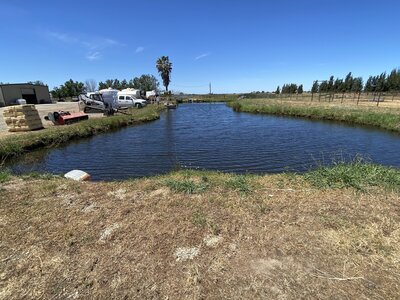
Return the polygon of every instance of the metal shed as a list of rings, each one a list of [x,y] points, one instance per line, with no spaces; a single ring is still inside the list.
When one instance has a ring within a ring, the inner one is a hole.
[[[14,105],[17,99],[25,99],[28,104],[34,104],[51,103],[51,99],[49,91],[48,86],[44,85],[39,85],[27,83],[22,83],[18,84],[0,84],[0,107],[10,105]]]

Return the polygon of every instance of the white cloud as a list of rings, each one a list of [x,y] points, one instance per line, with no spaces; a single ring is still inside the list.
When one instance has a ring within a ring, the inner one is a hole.
[[[196,57],[195,56],[195,60],[197,60],[207,57],[211,55],[211,53],[204,53],[200,55]]]
[[[138,53],[140,53],[144,51],[146,49],[144,47],[140,46],[138,47],[137,47],[135,52]]]
[[[89,52],[86,56],[86,58],[90,61],[92,61],[97,60],[101,58],[101,53],[96,51],[97,52]]]

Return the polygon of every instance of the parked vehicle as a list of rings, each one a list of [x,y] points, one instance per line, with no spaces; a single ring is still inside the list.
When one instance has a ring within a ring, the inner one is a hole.
[[[125,107],[135,107],[139,108],[143,107],[147,105],[147,101],[143,99],[138,99],[131,95],[122,94],[122,92],[119,92],[118,95],[118,100],[117,100],[119,109],[120,108]]]
[[[157,91],[153,90],[151,91],[146,91],[146,95],[145,95],[147,99],[154,98],[158,96]]]
[[[147,105],[147,101],[143,99],[140,96],[142,91],[138,90],[129,88],[118,92],[118,106],[121,107],[137,107],[139,108],[143,107]]]
[[[99,92],[92,92],[94,93],[80,94],[79,97],[79,109],[85,113],[90,112],[97,112],[102,113],[107,109],[109,105],[108,104],[104,102],[104,100],[102,96]]]

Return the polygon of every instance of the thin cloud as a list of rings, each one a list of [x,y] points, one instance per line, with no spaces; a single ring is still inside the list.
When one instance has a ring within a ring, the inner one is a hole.
[[[82,45],[92,50],[101,50],[114,46],[120,46],[124,45],[120,43],[119,42],[112,39],[106,38],[97,38],[93,39],[90,39],[85,41],[81,41]]]
[[[200,55],[196,57],[195,56],[195,60],[197,60],[207,57],[211,55],[211,53],[205,53]]]
[[[108,48],[118,46],[122,46],[125,45],[113,39],[109,38],[104,38],[92,37],[84,39],[79,37],[64,33],[52,31],[47,31],[43,34],[50,38],[66,44],[72,44],[76,46],[87,50],[86,58],[90,61],[99,60],[102,56],[102,51]]]
[[[144,47],[140,46],[138,47],[137,47],[135,52],[138,53],[140,53],[144,51],[146,49]]]
[[[62,33],[49,31],[47,34],[49,37],[65,43],[77,43],[78,41],[78,39],[69,35]]]
[[[86,58],[90,61],[92,61],[97,60],[101,58],[101,53],[99,52],[89,52],[86,56]]]

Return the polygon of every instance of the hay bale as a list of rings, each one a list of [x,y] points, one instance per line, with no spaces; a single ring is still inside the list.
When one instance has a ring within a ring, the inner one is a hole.
[[[43,128],[43,125],[39,115],[34,105],[18,105],[16,106],[11,106],[6,108],[3,112],[3,116],[6,124],[10,132],[18,132],[35,130]]]

